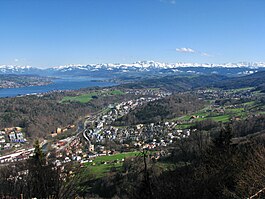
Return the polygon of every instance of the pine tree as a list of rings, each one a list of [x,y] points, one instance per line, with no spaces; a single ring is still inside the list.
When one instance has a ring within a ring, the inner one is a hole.
[[[33,157],[28,161],[28,178],[27,183],[28,181],[29,196],[30,198],[34,197],[41,198],[47,198],[51,196],[55,197],[58,193],[58,180],[59,178],[57,170],[52,164],[48,164],[45,156],[43,153],[38,140],[37,140],[34,145],[34,149],[35,148]]]
[[[36,140],[34,146],[34,154],[33,158],[34,160],[40,162],[38,163],[43,163],[45,162],[44,155],[41,148],[38,140]]]

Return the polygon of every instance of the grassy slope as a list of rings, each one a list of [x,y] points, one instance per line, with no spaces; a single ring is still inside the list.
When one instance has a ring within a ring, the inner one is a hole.
[[[103,177],[107,173],[113,168],[119,169],[121,168],[123,163],[121,159],[125,159],[127,157],[132,157],[136,156],[140,154],[140,152],[128,152],[126,153],[121,153],[113,155],[107,156],[100,156],[95,158],[92,163],[86,163],[85,165],[89,172],[97,178]],[[104,164],[104,162],[107,162],[107,164]]]
[[[92,100],[94,96],[95,97],[97,98],[103,95],[123,95],[124,93],[123,91],[119,90],[111,90],[113,91],[103,92],[93,92],[85,94],[74,96],[66,96],[60,101],[61,103],[72,102],[86,103]]]

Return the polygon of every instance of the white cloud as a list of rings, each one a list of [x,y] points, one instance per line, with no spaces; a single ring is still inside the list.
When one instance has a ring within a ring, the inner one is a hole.
[[[194,49],[190,48],[183,47],[181,48],[176,48],[176,51],[180,53],[187,53],[198,54],[202,56],[208,57],[212,57],[213,56],[205,52],[198,51]]]
[[[214,55],[204,52],[199,52],[201,56],[210,57],[214,57]]]
[[[16,58],[15,57],[14,61],[17,62],[20,60]]]
[[[160,2],[165,3],[174,4],[172,5],[176,4],[176,0],[159,0]]]
[[[201,55],[202,56],[210,57],[211,55],[207,53],[203,52],[200,53]]]
[[[182,53],[193,53],[197,52],[193,49],[189,48],[182,47],[184,48],[176,48],[176,51]]]

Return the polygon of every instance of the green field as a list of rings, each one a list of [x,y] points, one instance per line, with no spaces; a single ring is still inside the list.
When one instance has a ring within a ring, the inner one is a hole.
[[[89,171],[91,174],[97,178],[103,177],[107,173],[111,171],[111,169],[115,168],[116,169],[121,169],[123,163],[122,160],[128,157],[134,157],[140,155],[140,152],[127,152],[125,153],[121,153],[113,155],[105,156],[100,156],[95,158],[92,163],[86,163],[85,166]]]
[[[227,90],[227,93],[236,93],[244,91],[252,90],[255,88],[253,87],[243,87],[245,88],[233,89]]]
[[[215,113],[212,112],[209,106],[205,108],[195,113],[172,119],[170,120],[173,121],[181,121],[184,123],[177,126],[178,129],[183,129],[190,128],[196,122],[197,122],[209,119],[218,122],[228,122],[232,116],[244,116],[245,114],[245,109],[243,108],[233,108],[225,109],[225,112],[221,114]],[[192,116],[198,116],[198,118],[191,119]]]
[[[106,156],[100,156],[94,159],[93,162],[95,163],[99,163],[103,161],[105,162],[117,160],[121,160],[127,157],[129,157],[136,156],[140,154],[140,152],[128,152],[126,153],[122,153]]]
[[[103,177],[114,168],[117,170],[121,169],[122,165],[122,163],[112,163],[110,164],[101,164],[93,166],[87,166],[87,168],[90,174],[94,176],[94,178],[99,178]]]
[[[253,106],[255,103],[255,101],[251,101],[249,102],[244,103],[241,105],[249,106]]]
[[[121,95],[125,94],[123,91],[119,90],[112,90],[114,91],[110,91],[109,94],[110,95]]]
[[[86,94],[75,96],[68,96],[64,97],[61,101],[61,103],[70,102],[75,102],[86,103],[93,99],[92,97],[95,96],[97,96],[97,93],[93,92],[93,93]]]
[[[103,96],[120,95],[126,94],[123,91],[119,90],[111,90],[109,91],[101,91],[93,92],[85,94],[83,94],[75,96],[67,96],[63,97],[63,99],[59,102],[63,103],[72,102],[86,103],[90,101],[95,98],[95,99]]]
[[[193,125],[191,124],[179,124],[178,126],[177,124],[177,129],[187,129],[191,127]]]
[[[228,122],[229,121],[231,116],[229,115],[225,115],[227,114],[223,115],[211,117],[208,117],[204,119],[209,119],[213,120],[217,122]]]

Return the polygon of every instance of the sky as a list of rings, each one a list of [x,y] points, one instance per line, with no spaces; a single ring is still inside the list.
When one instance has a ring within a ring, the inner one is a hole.
[[[245,62],[265,62],[265,0],[259,0],[0,0],[0,64],[15,65],[28,65],[38,67],[47,67],[70,64],[109,63],[132,63],[136,61],[149,60],[172,63],[181,62],[212,63]]]

